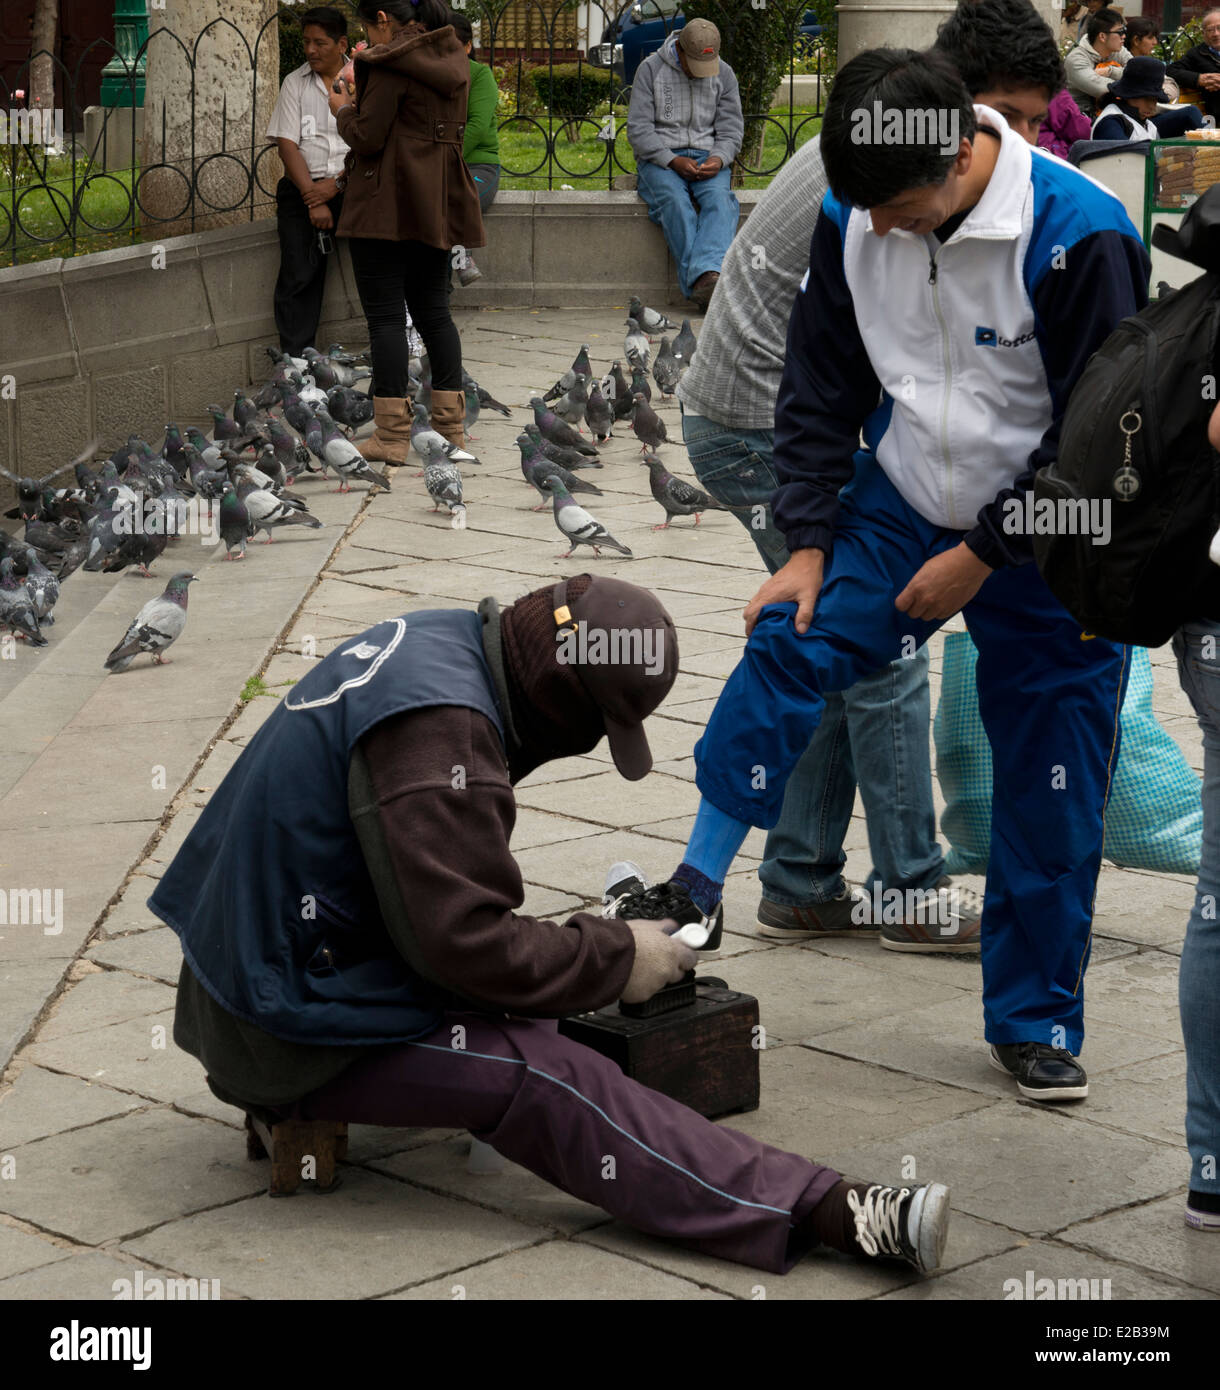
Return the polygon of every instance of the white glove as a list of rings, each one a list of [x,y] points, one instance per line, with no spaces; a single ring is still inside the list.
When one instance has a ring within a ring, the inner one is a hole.
[[[629,979],[621,997],[624,1002],[631,1004],[641,1003],[650,998],[666,985],[679,982],[687,971],[694,968],[698,958],[694,950],[666,932],[665,928],[673,929],[677,924],[670,919],[654,920],[628,920],[627,924],[635,940],[635,959]]]

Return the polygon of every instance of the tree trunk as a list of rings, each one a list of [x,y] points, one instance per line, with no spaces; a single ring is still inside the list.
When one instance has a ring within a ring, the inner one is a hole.
[[[50,110],[55,107],[53,55],[55,51],[59,14],[59,0],[35,0],[32,28],[31,53],[38,56],[32,58],[30,69],[28,107]]]

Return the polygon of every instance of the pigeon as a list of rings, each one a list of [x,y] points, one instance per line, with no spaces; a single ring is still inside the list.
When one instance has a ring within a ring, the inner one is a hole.
[[[54,624],[53,609],[59,595],[60,584],[58,578],[40,562],[32,549],[27,548],[25,552],[26,573],[24,583],[40,625],[44,626]]]
[[[237,424],[244,428],[248,428],[258,421],[260,414],[259,409],[252,400],[245,396],[239,387],[234,393],[233,417]]]
[[[632,420],[632,429],[636,436],[640,440],[644,450],[650,449],[654,450],[662,443],[667,442],[667,435],[665,423],[652,409],[641,393],[635,393],[636,408]]]
[[[585,343],[581,347],[572,365],[545,394],[543,399],[548,402],[556,400],[568,392],[575,383],[578,375],[592,377],[592,371],[588,356],[589,345]]]
[[[307,464],[311,456],[307,447],[299,442],[296,437],[277,420],[271,420],[269,427],[272,447],[278,462],[285,470],[289,483],[299,467]]]
[[[442,450],[432,449],[425,455],[424,480],[425,486],[434,503],[433,511],[439,510],[441,505],[446,506],[452,515],[451,526],[455,529],[463,529],[466,525],[466,508],[463,502],[462,478],[459,468],[445,456]]]
[[[544,439],[536,424],[532,423],[524,426],[524,431],[541,450],[545,457],[572,471],[585,468],[595,468],[600,469],[605,466],[597,459],[589,456],[577,449],[554,444]]]
[[[651,351],[648,339],[642,331],[636,319],[630,317],[626,320],[627,334],[624,342],[625,355],[629,362],[639,362],[646,371],[651,358]]]
[[[585,420],[590,430],[596,437],[599,443],[611,437],[614,414],[610,404],[603,395],[598,384],[594,383],[590,389],[585,409]]]
[[[464,423],[464,431],[468,437],[473,437],[471,433],[473,425],[477,422],[481,409],[481,404],[477,387],[471,385],[464,387],[465,412]]]
[[[266,531],[266,544],[273,543],[272,529],[279,526],[300,525],[319,530],[324,524],[309,512],[305,503],[299,499],[279,497],[270,491],[244,483],[238,486],[238,496],[247,509],[251,539],[260,530]]]
[[[358,381],[371,376],[371,367],[366,363],[354,361],[352,354],[344,352],[340,346],[337,358],[332,352],[324,356],[311,347],[304,349],[303,354],[308,363],[310,374],[319,387],[328,390],[336,386],[351,388]]]
[[[655,530],[668,528],[673,517],[694,515],[696,527],[700,524],[701,512],[712,509],[726,510],[720,503],[690,484],[670,474],[656,454],[647,454],[640,463],[649,468],[651,493],[666,511],[666,521],[651,528]]]
[[[615,360],[609,373],[601,381],[600,388],[605,398],[613,404],[615,422],[630,416],[634,409],[634,402],[629,384],[623,373],[621,360]]]
[[[327,408],[333,419],[353,430],[374,418],[374,408],[372,400],[367,394],[348,387],[337,385],[327,392]]]
[[[22,520],[37,518],[39,514],[42,490],[51,479],[68,470],[75,470],[79,480],[79,471],[93,456],[99,442],[95,439],[90,441],[74,459],[38,479],[20,478],[0,466],[0,475],[6,478],[18,488],[18,505],[4,514]]]
[[[556,416],[554,412],[547,408],[541,397],[535,396],[530,399],[530,404],[534,411],[535,423],[543,437],[551,442],[565,447],[577,449],[586,454],[596,456],[596,449],[584,439],[581,434]]]
[[[637,392],[644,396],[645,401],[651,402],[652,396],[652,389],[648,382],[645,369],[637,363],[632,366],[632,378],[629,390],[632,398],[632,412],[634,413],[635,404],[634,397]]]
[[[162,594],[145,604],[132,622],[122,640],[109,655],[104,664],[107,670],[117,672],[126,670],[139,652],[148,652],[152,655],[154,664],[169,664],[162,654],[181,634],[185,626],[189,584],[197,579],[191,572],[179,572],[171,578]]]
[[[10,555],[0,561],[0,628],[7,628],[18,636],[26,639],[34,646],[47,645],[47,640],[41,633],[38,619],[31,595],[25,586],[16,579],[14,561]]]
[[[464,367],[462,373],[463,389],[473,388],[477,393],[481,406],[487,409],[494,410],[507,418],[512,416],[510,408],[497,400],[471,377]]]
[[[453,444],[431,427],[428,410],[424,405],[417,403],[414,408],[414,419],[411,426],[411,443],[418,455],[426,462],[429,452],[440,450],[454,464],[472,464],[481,465],[481,460],[466,450]]]
[[[638,296],[632,296],[629,302],[628,311],[644,333],[650,335],[674,329],[678,326],[663,314],[644,305]]]
[[[589,378],[580,373],[569,391],[553,403],[554,413],[568,424],[574,427],[579,431],[585,415],[585,410],[588,400],[588,386]]]
[[[342,384],[335,364],[331,364],[312,347],[308,347],[302,351],[309,363],[309,373],[317,386],[326,392]]]
[[[681,330],[673,340],[673,353],[683,371],[692,363],[697,341],[690,324],[690,319],[683,318]]]
[[[226,560],[234,560],[233,551],[237,551],[236,560],[245,559],[246,542],[250,533],[250,521],[248,512],[231,482],[225,482],[219,510],[219,532],[226,549]]]
[[[611,547],[629,558],[632,552],[616,540],[601,523],[582,507],[575,503],[563,482],[555,475],[546,478],[544,485],[552,494],[555,525],[570,543],[570,549],[558,558],[569,558],[580,544],[592,546],[595,555],[600,555],[601,546]]]
[[[581,478],[545,456],[539,443],[523,432],[515,439],[522,456],[522,471],[525,478],[537,491],[543,500],[541,505],[532,509],[541,512],[550,501],[550,494],[543,484],[546,477],[557,476],[570,493],[583,492],[598,496],[604,495],[600,489],[590,482]]]
[[[659,389],[664,397],[672,397],[681,373],[678,361],[673,353],[669,338],[663,336],[660,349],[653,365],[653,375]]]
[[[326,356],[333,363],[351,366],[367,366],[367,352],[350,352],[336,341],[327,348]]]
[[[168,529],[163,505],[158,502],[150,502],[147,508],[142,508],[132,516],[139,518],[139,525],[133,525],[121,535],[115,548],[109,552],[101,566],[102,571],[108,573],[119,572],[131,565],[137,565],[143,578],[153,578],[147,567],[163,553],[168,541]]]
[[[316,414],[323,432],[323,456],[327,464],[334,468],[340,477],[339,492],[350,491],[350,480],[364,481],[388,491],[391,485],[385,475],[373,469],[354,444],[339,432],[333,421],[323,408],[319,407]]]

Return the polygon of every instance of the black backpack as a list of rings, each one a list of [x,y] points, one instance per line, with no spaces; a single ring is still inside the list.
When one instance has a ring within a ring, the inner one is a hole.
[[[1220,396],[1216,340],[1220,334],[1220,188],[1217,184],[1191,207],[1177,231],[1165,225],[1154,229],[1153,245],[1205,268],[1206,274],[1122,321],[1090,359],[1070,396],[1062,425],[1057,459],[1035,475],[1033,517],[1055,518],[1053,534],[1032,535],[1035,561],[1050,590],[1087,631],[1115,641],[1151,647],[1163,645],[1186,620],[1220,617],[1220,567],[1209,560],[1209,546],[1220,525],[1220,457],[1207,441],[1207,425]],[[1108,502],[1109,540],[1101,545],[1070,519],[1097,503],[1096,518]],[[1209,375],[1216,384],[1208,399],[1203,388]]]

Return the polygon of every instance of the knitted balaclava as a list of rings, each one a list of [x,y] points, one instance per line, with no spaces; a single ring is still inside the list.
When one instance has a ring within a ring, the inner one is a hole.
[[[521,746],[510,751],[509,769],[514,782],[546,761],[590,752],[606,733],[601,711],[582,685],[574,665],[559,662],[553,606],[553,585],[549,584],[501,610],[501,635],[512,720]],[[568,594],[575,600],[588,589],[592,577],[582,574],[569,581]]]

